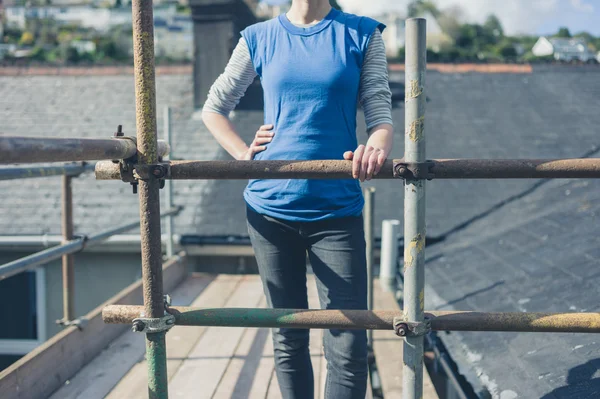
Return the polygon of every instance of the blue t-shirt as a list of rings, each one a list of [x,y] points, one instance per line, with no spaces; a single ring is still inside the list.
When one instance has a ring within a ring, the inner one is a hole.
[[[264,123],[274,125],[274,138],[265,151],[256,154],[255,160],[308,160],[343,159],[343,152],[355,150],[358,144],[356,137],[356,114],[361,68],[370,38],[376,28],[383,30],[384,26],[373,19],[356,16],[333,9],[324,19],[315,25],[305,28],[294,26],[283,13],[277,18],[248,27],[241,33],[247,43],[254,68],[260,77],[264,93]],[[313,221],[361,214],[364,203],[359,180],[315,180],[294,179],[290,180],[250,180],[244,192],[244,197],[248,205],[258,213],[290,221]]]

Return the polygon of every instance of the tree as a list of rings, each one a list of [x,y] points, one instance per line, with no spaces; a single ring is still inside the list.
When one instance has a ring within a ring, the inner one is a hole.
[[[433,1],[423,0],[413,0],[408,6],[408,14],[409,18],[421,16],[427,13],[431,14],[434,18],[438,18],[443,14],[439,10],[436,5]]]
[[[504,35],[503,28],[501,23],[499,19],[494,14],[490,14],[487,18],[483,26],[484,28],[495,36],[498,37],[503,37]]]
[[[437,22],[444,33],[446,33],[454,42],[460,34],[461,27],[461,23],[458,21],[462,20],[462,10],[459,6],[455,6],[444,10],[444,13],[437,18]]]
[[[34,36],[31,32],[27,31],[23,32],[19,42],[20,45],[30,45],[32,44],[34,40]]]
[[[555,37],[562,38],[570,38],[572,37],[570,32],[568,28],[566,27],[561,27],[558,32],[555,36]]]
[[[65,56],[65,60],[69,63],[77,63],[79,62],[81,57],[80,56],[79,52],[74,48],[70,46],[66,48]]]
[[[496,53],[500,56],[505,60],[512,60],[516,59],[518,55],[515,46],[511,41],[505,40],[497,46],[496,51]]]

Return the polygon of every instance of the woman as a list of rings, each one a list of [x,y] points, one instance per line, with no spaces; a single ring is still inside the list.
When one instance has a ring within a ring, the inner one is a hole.
[[[307,252],[316,278],[321,307],[329,309],[367,309],[366,257],[362,216],[363,200],[359,181],[370,180],[379,171],[392,148],[391,94],[389,89],[385,51],[381,35],[384,26],[371,19],[344,13],[331,8],[328,0],[293,0],[289,13],[245,29],[224,72],[213,85],[203,110],[203,121],[224,149],[237,160],[285,160],[342,159],[353,160],[353,180],[251,180],[244,192],[247,208],[247,224],[269,306],[276,308],[307,308],[306,257]],[[367,344],[365,331],[328,330],[324,332],[324,349],[328,367],[325,397],[332,399],[364,399],[367,385]],[[312,399],[314,390],[313,373],[309,353],[309,330],[275,329],[273,335],[277,378],[284,398]],[[264,95],[265,125],[261,126],[249,146],[239,137],[228,116],[258,73],[261,79]],[[369,136],[366,145],[358,145],[356,134],[357,98],[364,109]]]

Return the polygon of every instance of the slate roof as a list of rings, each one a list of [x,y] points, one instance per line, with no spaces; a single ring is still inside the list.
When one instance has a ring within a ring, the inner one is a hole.
[[[597,311],[599,264],[597,228],[600,197],[599,182],[591,180],[534,181],[530,180],[439,181],[427,183],[428,237],[437,243],[427,249],[427,308],[497,311]],[[537,67],[532,74],[428,73],[426,130],[428,158],[540,158],[598,156],[600,115],[596,108],[600,97],[600,71],[596,67]],[[563,334],[441,333],[441,337],[461,372],[478,390],[485,388],[498,398],[598,398],[598,343],[593,335]],[[0,77],[0,134],[103,137],[111,135],[117,124],[123,124],[126,132],[134,131],[133,77],[123,76],[91,77]],[[200,235],[246,235],[242,192],[244,181],[175,182],[176,203],[187,206],[183,214],[176,218],[176,233]],[[11,195],[0,203],[0,231],[4,234],[59,233],[59,178],[0,182],[0,187]],[[158,109],[167,104],[174,106],[174,152],[178,158],[195,159],[228,158],[198,121],[193,120],[191,78],[187,76],[158,76]],[[96,182],[90,177],[76,180],[74,193],[76,230],[86,233],[137,217],[136,196],[131,195],[128,186],[119,182]],[[375,181],[377,227],[383,218],[402,218],[402,182]],[[244,138],[249,139],[263,120],[260,111],[237,111],[234,120]],[[401,105],[393,110],[397,137],[391,157],[402,157],[404,110]],[[364,123],[359,115],[359,137],[365,141]],[[403,76],[392,73],[391,80],[401,82]]]
[[[118,124],[122,124],[125,133],[135,135],[135,101],[133,76],[60,76],[0,77],[0,135],[44,136],[49,137],[111,137]],[[13,235],[60,234],[60,177],[15,181],[0,181],[0,190],[10,194],[0,204],[0,235]],[[200,121],[193,118],[192,94],[192,77],[184,75],[157,76],[158,135],[163,136],[163,108],[168,105],[172,107],[173,154],[180,159],[208,160],[216,158],[220,150],[216,142]],[[128,184],[115,181],[96,181],[91,173],[73,180],[75,230],[77,234],[90,234],[139,218],[137,200]],[[213,234],[210,230],[198,227],[203,201],[207,198],[212,186],[208,181],[183,181],[174,183],[175,203],[186,208],[176,219],[175,228],[178,233]],[[248,117],[250,126],[260,124],[262,115],[255,113]]]

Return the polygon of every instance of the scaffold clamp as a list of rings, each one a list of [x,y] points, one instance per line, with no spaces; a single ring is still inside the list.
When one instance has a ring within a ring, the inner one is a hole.
[[[435,176],[433,169],[435,165],[434,161],[416,162],[404,162],[403,160],[399,160],[393,162],[393,176],[396,178],[402,178],[406,180],[432,180]]]
[[[135,332],[146,333],[146,334],[167,331],[175,325],[175,316],[168,314],[163,317],[159,318],[145,318],[141,317],[133,320],[132,330]]]
[[[410,337],[423,336],[427,334],[431,331],[431,324],[429,319],[427,318],[422,322],[411,322],[407,321],[402,317],[395,317],[393,321],[394,330],[396,334],[401,337]]]
[[[164,296],[165,315],[160,318],[147,318],[143,317],[135,318],[132,322],[132,331],[136,332],[149,334],[167,331],[175,325],[175,316],[169,313],[168,313],[171,302],[171,298],[168,294]]]

